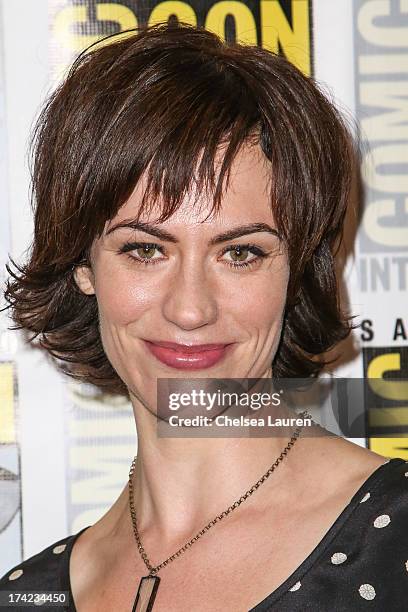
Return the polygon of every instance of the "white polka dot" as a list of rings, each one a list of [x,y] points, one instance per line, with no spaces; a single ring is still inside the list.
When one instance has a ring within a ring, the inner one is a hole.
[[[347,560],[347,556],[346,554],[341,552],[337,552],[332,555],[331,560],[332,564],[338,565],[341,564]]]
[[[366,501],[370,498],[370,494],[368,491],[361,500],[360,503],[362,503]]]
[[[391,520],[389,516],[389,515],[384,514],[386,515],[381,515],[376,518],[374,522],[374,526],[377,528],[382,528],[386,526],[390,523]]]
[[[408,477],[408,472],[405,472],[404,476],[405,474],[405,477]]]
[[[405,563],[405,566],[408,573],[408,559]]]
[[[18,578],[23,574],[23,570],[22,569],[18,569],[16,570],[10,574],[9,579],[10,580],[14,580]]]
[[[66,546],[66,544],[62,544],[62,545],[55,546],[53,549],[53,553],[55,554],[59,554],[63,552],[65,550]]]
[[[359,588],[359,593],[361,597],[367,600],[371,600],[375,598],[376,594],[375,590],[373,586],[367,583],[362,585]]]
[[[44,605],[45,603],[45,597],[44,599],[40,599],[36,601],[34,601],[34,605],[39,606]]]
[[[293,592],[298,590],[301,586],[301,582],[299,581],[295,583],[289,590],[289,591]]]

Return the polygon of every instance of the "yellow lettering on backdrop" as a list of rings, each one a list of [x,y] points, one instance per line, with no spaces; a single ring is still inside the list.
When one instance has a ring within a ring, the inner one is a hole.
[[[385,372],[397,371],[401,369],[401,355],[397,352],[377,356],[371,362],[367,370],[367,377],[373,390],[379,397],[399,401],[408,401],[408,384],[404,382],[387,383],[383,376]],[[378,438],[374,437],[369,439],[369,448],[383,456],[391,457],[396,456],[404,458],[408,460],[407,436],[395,438],[385,437]],[[375,415],[375,409],[370,411],[370,425],[375,426],[390,427],[391,431],[394,424],[401,425],[407,424],[408,420],[408,407],[404,406],[396,408],[384,408]]]
[[[188,23],[193,26],[197,25],[197,20],[196,15],[192,7],[188,4],[179,0],[167,0],[156,5],[151,12],[149,19],[149,26],[159,22],[166,22],[173,15],[180,21]]]
[[[397,408],[393,408],[373,409],[369,411],[369,427],[391,427],[394,425],[408,427],[408,406],[401,406]]]
[[[309,24],[309,0],[292,0],[291,4],[292,22],[292,26],[288,21],[286,16],[278,0],[261,0],[260,4],[262,36],[262,46],[278,54],[280,45],[286,57],[304,73],[309,76],[311,72],[311,52]]]
[[[370,386],[374,393],[383,398],[396,401],[401,401],[408,400],[408,382],[403,382],[389,381],[383,377],[385,372],[398,372],[401,368],[401,357],[399,352],[394,353],[388,353],[375,357],[370,363],[367,370],[367,376]]]
[[[13,364],[9,363],[0,363],[0,444],[7,444],[16,442],[16,437],[14,415],[14,402],[13,379]]]
[[[244,4],[236,0],[224,0],[214,4],[208,12],[205,24],[205,28],[213,32],[225,40],[225,23],[227,16],[232,16],[235,22],[236,36],[236,41],[244,44],[253,45],[257,45],[257,36],[255,20],[251,10]]]
[[[84,5],[64,7],[56,16],[54,24],[55,33],[59,42],[71,51],[79,52],[97,41],[105,35],[100,34],[79,34],[72,28],[77,24],[85,24],[88,20],[87,7]],[[122,5],[113,3],[96,4],[96,17],[97,21],[112,21],[118,23],[120,30],[125,30],[132,29],[137,27],[137,18],[131,9]],[[113,41],[109,39],[100,44],[107,44]],[[120,36],[127,37],[128,33],[124,33]],[[114,40],[118,40],[121,37],[118,35]]]
[[[373,451],[383,456],[392,458],[393,457],[400,457],[408,461],[407,437],[389,438],[382,437],[384,438],[370,438],[369,441],[368,448]]]

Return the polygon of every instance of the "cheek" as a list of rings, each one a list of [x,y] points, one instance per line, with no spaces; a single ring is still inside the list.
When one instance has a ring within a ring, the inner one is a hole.
[[[135,273],[126,269],[118,269],[106,270],[106,267],[104,275],[96,273],[95,291],[98,303],[99,312],[101,320],[105,325],[125,325],[137,320],[156,303],[159,298],[157,284],[144,277],[142,283]]]
[[[253,293],[250,300],[247,303],[246,310],[249,321],[260,330],[265,332],[274,331],[280,326],[284,311],[286,299],[286,292],[283,290],[282,292],[271,286],[261,288],[257,294]]]
[[[285,266],[267,274],[263,275],[246,282],[244,287],[240,287],[240,292],[235,292],[237,310],[240,314],[241,320],[246,319],[249,325],[266,334],[271,331],[275,333],[277,329],[281,325],[286,303],[288,281],[289,277]]]

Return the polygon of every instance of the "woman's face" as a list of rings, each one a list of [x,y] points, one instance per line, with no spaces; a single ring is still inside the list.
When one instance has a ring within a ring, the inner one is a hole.
[[[108,358],[131,393],[152,402],[156,396],[156,378],[255,378],[267,375],[280,339],[289,272],[286,249],[277,234],[269,200],[268,163],[259,146],[244,145],[238,154],[232,168],[229,186],[223,199],[221,213],[203,222],[213,201],[201,195],[199,212],[191,196],[186,196],[179,210],[164,223],[156,224],[157,213],[152,213],[140,220],[145,224],[144,230],[131,227],[145,186],[142,180],[114,218],[106,223],[103,235],[93,243],[91,257],[92,269],[85,267],[76,269],[76,280],[83,292],[90,294],[95,293],[98,301],[101,338]],[[201,350],[190,345],[217,344],[212,350]],[[175,343],[189,347],[163,347],[156,343]]]

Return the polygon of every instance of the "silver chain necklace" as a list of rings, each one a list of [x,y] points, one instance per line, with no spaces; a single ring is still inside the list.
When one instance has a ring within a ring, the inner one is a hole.
[[[158,565],[154,566],[150,563],[141,541],[137,526],[136,514],[134,504],[133,476],[136,464],[137,456],[135,456],[130,467],[128,484],[129,490],[129,501],[130,511],[133,529],[138,549],[141,556],[146,566],[149,571],[148,575],[141,578],[135,600],[133,605],[132,612],[151,612],[160,581],[160,577],[156,575],[159,570],[178,557],[189,548],[203,535],[213,526],[234,510],[258,489],[278,466],[287,454],[298,438],[301,432],[303,425],[296,429],[289,442],[275,461],[263,475],[249,490],[230,506],[206,525],[192,538],[176,552]],[[305,409],[297,418],[311,417]]]

